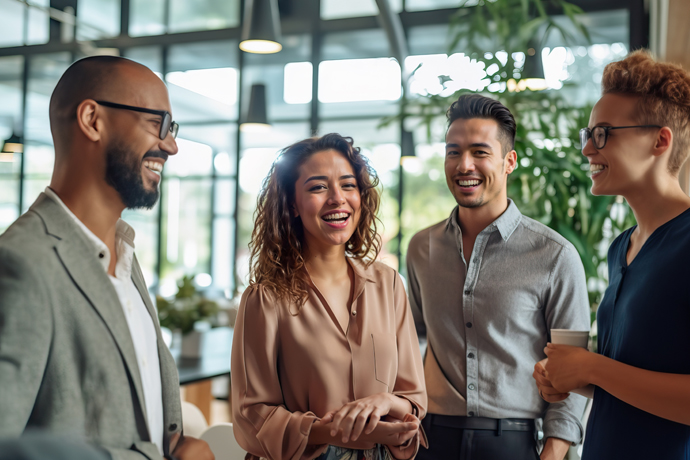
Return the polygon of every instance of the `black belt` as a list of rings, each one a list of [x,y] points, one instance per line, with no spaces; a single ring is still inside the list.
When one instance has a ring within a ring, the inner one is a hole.
[[[428,414],[426,417],[430,419],[429,424],[461,429],[480,430],[486,430],[497,431],[499,435],[503,431],[522,431],[535,432],[535,420],[531,419],[518,419],[514,418],[496,419],[480,417],[451,416],[435,414]]]

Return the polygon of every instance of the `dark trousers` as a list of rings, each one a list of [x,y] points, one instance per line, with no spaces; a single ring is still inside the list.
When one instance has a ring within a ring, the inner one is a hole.
[[[492,419],[443,416],[429,413],[422,422],[429,444],[429,449],[420,447],[416,460],[539,460],[535,438],[534,421],[518,419],[506,419],[502,422]]]

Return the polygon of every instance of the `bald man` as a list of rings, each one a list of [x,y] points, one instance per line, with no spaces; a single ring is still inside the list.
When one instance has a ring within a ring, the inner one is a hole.
[[[135,231],[119,218],[125,208],[152,208],[159,196],[160,173],[169,156],[178,153],[175,137],[178,125],[173,121],[166,86],[148,68],[123,58],[94,56],[74,63],[59,80],[50,101],[50,123],[55,146],[55,165],[51,183],[31,207],[0,238],[0,437],[17,437],[29,429],[41,429],[90,442],[116,460],[136,460],[169,458],[202,460],[214,458],[205,442],[183,436],[177,371],[175,363],[161,337],[159,324],[134,253]]]

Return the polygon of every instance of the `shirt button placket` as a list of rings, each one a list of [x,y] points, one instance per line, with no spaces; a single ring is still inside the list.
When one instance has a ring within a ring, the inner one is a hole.
[[[467,266],[467,272],[465,285],[463,291],[463,310],[465,321],[466,353],[466,380],[467,384],[466,389],[467,407],[468,415],[472,416],[478,413],[479,405],[477,371],[478,364],[475,358],[477,349],[475,332],[476,328],[474,322],[474,293],[475,280],[478,279],[478,272],[481,265],[480,256],[483,250],[485,238],[483,234],[479,234],[475,243],[475,254],[471,255],[470,262]]]

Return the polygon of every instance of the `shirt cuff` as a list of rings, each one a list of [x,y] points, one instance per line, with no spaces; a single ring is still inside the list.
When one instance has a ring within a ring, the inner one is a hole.
[[[583,438],[583,429],[581,424],[565,418],[560,418],[556,419],[544,419],[544,439],[549,438],[558,438],[572,443],[573,445],[577,445],[581,443]]]

